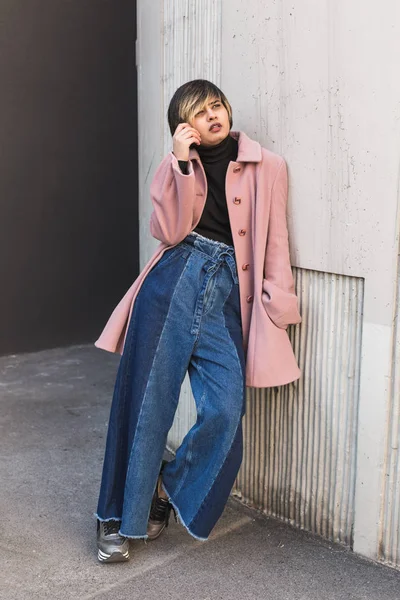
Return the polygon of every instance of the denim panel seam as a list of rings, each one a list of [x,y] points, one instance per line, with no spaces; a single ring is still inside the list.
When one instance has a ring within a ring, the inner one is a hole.
[[[187,266],[187,262],[184,268],[183,268],[175,287],[174,291],[171,297],[167,313],[157,342],[157,346],[154,353],[151,365],[149,370],[149,374],[146,385],[143,395],[140,409],[137,420],[135,430],[135,434],[132,443],[128,465],[127,470],[127,474],[130,470],[132,459],[132,449],[135,443],[135,440],[144,406],[153,368],[158,352],[161,340],[165,331],[172,305],[173,305],[173,301],[178,289],[179,283]]]
[[[130,471],[135,452],[135,442],[137,438],[141,417],[143,412],[150,381],[151,379],[151,374],[157,355],[161,340],[165,331],[172,305],[180,282],[187,267],[187,261],[181,273],[175,286],[164,322],[157,344],[149,371],[149,375],[143,395],[140,410],[138,415],[130,452],[128,464],[126,471],[126,479]],[[158,474],[157,475],[153,491],[153,493],[157,484]],[[122,513],[124,513],[125,498],[124,497]],[[148,508],[148,517],[151,509],[151,502]]]
[[[203,393],[199,402],[196,406],[197,417],[201,412],[203,408],[205,402],[206,396],[206,387],[204,384],[204,377],[200,365],[197,365],[199,374],[201,379],[203,383]],[[189,468],[188,462],[186,462],[185,468],[178,486],[175,491],[175,495],[176,497],[179,493],[187,476]],[[188,445],[188,455],[191,459],[195,431],[191,428],[188,433],[192,432],[191,433],[190,438]]]
[[[238,431],[241,426],[242,417],[239,417],[235,433],[232,438],[232,442],[223,462],[220,467],[218,472],[202,502],[195,516],[193,517],[188,526],[195,524],[198,520],[201,514],[205,509],[208,498],[212,490],[216,480],[217,480],[224,466],[227,462],[233,450],[235,443],[236,438]]]
[[[205,504],[210,493],[213,487],[229,457],[232,451],[239,427],[241,426],[242,416],[242,412],[243,406],[242,406],[237,425],[234,435],[232,437],[232,441],[228,452],[218,471],[205,496],[196,514],[192,519],[189,524],[190,525],[194,524],[198,519],[200,514],[204,509]],[[242,374],[242,401],[243,403],[244,391],[245,387],[244,382],[244,376],[240,359],[237,350],[236,345],[229,332],[229,329],[225,326],[226,330],[233,345],[235,349],[235,354],[239,365],[240,371]]]

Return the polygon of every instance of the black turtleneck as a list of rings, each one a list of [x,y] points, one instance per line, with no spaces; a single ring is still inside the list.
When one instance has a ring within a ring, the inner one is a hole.
[[[206,147],[201,145],[196,147],[207,178],[208,191],[204,209],[199,222],[194,231],[206,237],[232,245],[233,242],[226,199],[225,186],[225,179],[228,166],[231,161],[236,161],[238,152],[238,141],[229,134],[225,139],[216,146]],[[183,173],[187,173],[188,161],[179,161],[179,165]]]

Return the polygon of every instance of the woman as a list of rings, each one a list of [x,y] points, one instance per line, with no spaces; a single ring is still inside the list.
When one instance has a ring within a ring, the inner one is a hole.
[[[171,508],[192,536],[206,540],[223,511],[242,461],[242,418],[245,412],[245,388],[283,385],[298,378],[300,374],[286,331],[288,324],[301,322],[290,264],[286,218],[287,178],[285,161],[248,138],[244,132],[232,132],[232,106],[219,88],[206,80],[195,80],[182,85],[173,96],[168,111],[168,119],[173,141],[173,149],[158,166],[150,190],[153,207],[150,223],[151,234],[161,242],[155,253],[114,311],[96,345],[107,350],[122,353],[111,410],[97,517],[98,558],[102,562],[129,560],[129,538],[156,539],[168,524]],[[181,385],[188,371],[197,410],[197,421],[186,435],[173,460],[168,463],[162,460],[167,437],[177,406]]]

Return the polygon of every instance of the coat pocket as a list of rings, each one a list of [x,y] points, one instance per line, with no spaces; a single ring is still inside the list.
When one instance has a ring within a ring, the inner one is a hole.
[[[276,326],[283,329],[287,329],[288,325],[300,323],[302,319],[298,309],[298,301],[297,296],[293,293],[283,291],[274,284],[263,278],[262,289],[262,303],[269,317]]]

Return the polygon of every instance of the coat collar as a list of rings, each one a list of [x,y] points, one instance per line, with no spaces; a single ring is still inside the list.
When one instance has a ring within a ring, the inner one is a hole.
[[[233,137],[238,140],[238,153],[237,162],[261,162],[262,158],[261,145],[256,141],[249,138],[244,132],[240,131],[231,131],[230,134]],[[189,153],[189,159],[196,159],[200,161],[199,155],[196,149],[192,148]]]

